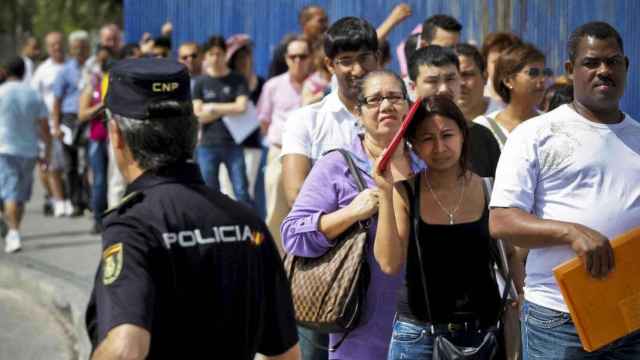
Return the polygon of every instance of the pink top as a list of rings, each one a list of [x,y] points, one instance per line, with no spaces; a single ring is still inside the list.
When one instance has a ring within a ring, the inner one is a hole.
[[[270,145],[282,146],[282,134],[287,115],[291,111],[300,108],[302,103],[302,93],[301,89],[296,89],[292,83],[288,72],[268,80],[265,84],[258,102],[257,109],[259,121],[269,125],[266,139]]]
[[[106,140],[108,135],[107,130],[102,120],[104,115],[98,115],[90,120],[89,138],[93,141],[102,141]],[[100,103],[101,99],[102,85],[101,87],[102,79],[102,74],[100,74],[92,77],[91,85],[93,89],[91,101],[90,105],[93,106]]]

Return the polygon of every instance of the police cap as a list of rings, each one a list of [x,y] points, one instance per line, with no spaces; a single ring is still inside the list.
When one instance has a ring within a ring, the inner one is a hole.
[[[142,58],[140,59],[125,59],[117,62],[110,70],[105,100],[105,105],[112,113],[135,119],[145,120],[151,118],[147,107],[153,103],[170,100],[181,102],[191,101],[190,84],[190,79],[187,68],[183,65],[171,60],[154,58]]]

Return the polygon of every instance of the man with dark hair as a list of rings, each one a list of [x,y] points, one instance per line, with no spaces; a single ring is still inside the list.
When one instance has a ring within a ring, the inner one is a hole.
[[[170,54],[171,50],[171,41],[170,37],[165,36],[161,36],[154,39],[154,44],[151,50],[151,56],[159,58],[168,58]]]
[[[321,37],[328,29],[328,16],[322,7],[316,4],[312,4],[303,7],[299,13],[298,20],[303,34],[311,44],[312,49]]]
[[[484,59],[476,47],[470,44],[463,43],[454,46],[453,51],[457,54],[460,66],[461,84],[461,92],[456,102],[462,111],[468,121],[472,121],[478,117],[503,109],[503,104],[489,97],[484,97],[484,89],[487,79],[486,67]]]
[[[411,86],[414,90],[417,97],[422,98],[433,95],[442,95],[450,97],[453,101],[458,101],[461,92],[460,65],[457,55],[450,49],[435,45],[431,45],[415,52],[409,61],[409,74],[411,81]],[[500,154],[499,145],[489,130],[482,126],[474,125],[468,117],[471,159],[471,169],[481,177],[493,177]]]
[[[334,23],[325,36],[324,45],[326,66],[337,79],[338,87],[320,101],[292,112],[287,116],[282,137],[282,176],[284,193],[290,208],[293,204],[313,163],[329,150],[348,146],[360,131],[359,123],[355,115],[360,81],[368,72],[379,69],[378,52],[378,41],[375,28],[365,20],[353,17],[345,17]],[[302,349],[306,359],[318,359],[309,354],[315,350],[311,343],[305,343],[303,338]],[[316,338],[316,342],[329,343],[326,337],[320,339]],[[305,337],[314,336],[301,329],[305,333]]]
[[[338,88],[324,98],[321,102],[310,105],[291,113],[288,117],[283,135],[282,154],[284,189],[289,205],[292,205],[312,165],[325,151],[348,145],[359,130],[358,122],[355,113],[360,81],[368,72],[379,69],[378,56],[378,42],[375,29],[363,19],[352,17],[345,17],[334,23],[326,34],[324,46],[326,56],[325,63],[337,80]]]
[[[275,359],[296,359],[299,353],[290,289],[275,246],[264,223],[247,207],[206,186],[197,166],[190,161],[195,147],[197,122],[193,116],[188,71],[183,65],[164,59],[146,58],[120,61],[111,69],[105,103],[107,111],[109,134],[118,167],[129,185],[121,204],[105,212],[102,260],[98,268],[86,317],[88,333],[94,348],[93,359],[193,359],[208,358],[253,359],[257,352]]]
[[[38,154],[38,137],[42,140],[45,146],[45,155],[43,161],[48,163],[49,157],[50,138],[48,122],[48,111],[42,97],[28,84],[21,82],[25,72],[25,63],[20,57],[16,57],[5,66],[7,74],[7,81],[0,85],[0,199],[4,206],[2,222],[6,221],[9,230],[5,238],[5,252],[11,253],[21,249],[21,238],[19,232],[20,224],[24,214],[24,205],[30,198],[32,189],[34,168]]]
[[[629,65],[620,35],[611,25],[603,22],[590,22],[577,28],[569,38],[568,47],[569,60],[565,64],[565,70],[574,80],[574,101],[519,125],[510,135],[499,162],[491,203],[490,230],[494,238],[504,239],[517,246],[530,249],[526,265],[526,281],[523,311],[523,329],[524,359],[538,358],[539,354],[551,359],[640,359],[640,331],[636,331],[596,351],[586,352],[582,347],[569,311],[553,274],[553,268],[577,255],[581,257],[590,276],[605,280],[614,268],[616,260],[609,240],[637,227],[640,219],[640,188],[638,182],[640,171],[640,124],[619,109],[619,102],[624,93]]]
[[[421,38],[422,46],[425,47],[431,45],[437,45],[445,47],[449,47],[453,46],[459,42],[460,34],[462,26],[455,18],[448,15],[440,14],[429,17],[423,24]]]

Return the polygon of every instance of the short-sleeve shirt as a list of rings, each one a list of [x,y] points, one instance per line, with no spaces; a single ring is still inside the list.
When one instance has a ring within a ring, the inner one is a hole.
[[[339,98],[337,91],[333,91],[321,101],[301,108],[290,113],[287,117],[283,132],[281,157],[288,154],[299,154],[309,157],[313,163],[322,156],[326,151],[338,148],[348,148],[356,135],[362,133],[362,129],[357,119],[344,105]]]
[[[251,209],[205,186],[196,164],[184,163],[153,172],[146,172],[129,185],[122,204],[104,218],[103,251],[86,317],[88,333],[95,349],[111,329],[122,324],[133,324],[148,330],[151,335],[149,359],[183,359],[216,358],[225,354],[234,354],[230,358],[252,360],[256,352],[270,356],[283,353],[298,342],[289,285],[274,243],[265,225]]]
[[[49,111],[51,111],[53,107],[54,96],[53,91],[53,85],[58,74],[64,67],[64,63],[56,63],[50,58],[49,58],[38,66],[31,81],[31,85],[38,91],[43,98],[47,106]]]
[[[238,96],[249,96],[249,90],[245,79],[242,75],[232,72],[227,75],[222,77],[214,77],[207,75],[203,75],[197,78],[194,85],[192,97],[195,100],[200,100],[204,103],[230,103],[235,101]],[[236,144],[221,118],[216,121],[203,125],[200,145],[206,146],[219,145]]]
[[[0,86],[0,153],[28,157],[37,157],[38,153],[38,142],[40,127],[39,120],[48,118],[48,111],[42,97],[28,84],[16,81],[8,81]]]
[[[490,207],[517,208],[543,219],[582,224],[599,232],[610,239],[640,225],[640,125],[626,113],[622,122],[610,125],[595,123],[584,118],[566,104],[552,111],[529,120],[520,125],[510,134],[499,161]],[[552,268],[576,255],[568,244],[550,247],[531,249],[527,258],[525,286],[525,298],[532,303],[567,313],[569,312],[553,275]]]
[[[290,73],[285,73],[274,77],[267,81],[265,85],[257,107],[258,115],[258,119],[263,123],[269,124],[267,135],[267,139],[270,145],[282,146],[282,133],[287,115],[292,111],[301,107],[302,99],[302,94],[301,89],[295,88],[291,81]]]
[[[84,86],[82,83],[83,78],[82,73],[82,67],[76,59],[71,59],[65,63],[64,67],[61,72],[57,75],[56,79],[53,85],[53,92],[55,97],[61,100],[61,112],[65,114],[78,114],[79,100],[80,93]]]

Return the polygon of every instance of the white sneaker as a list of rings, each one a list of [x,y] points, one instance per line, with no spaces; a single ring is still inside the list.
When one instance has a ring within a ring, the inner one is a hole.
[[[64,203],[64,215],[67,216],[72,216],[74,212],[74,208],[70,200],[65,200]]]
[[[17,251],[21,249],[21,241],[20,236],[18,232],[14,230],[10,230],[5,239],[5,252],[8,253],[12,253]]]
[[[63,200],[55,200],[54,203],[54,216],[57,217],[61,217],[65,215],[65,204]]]

